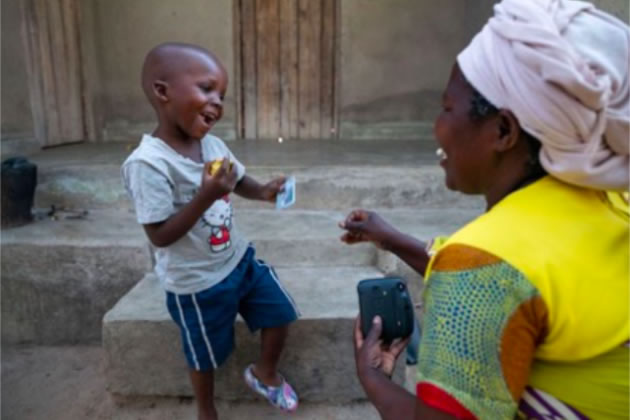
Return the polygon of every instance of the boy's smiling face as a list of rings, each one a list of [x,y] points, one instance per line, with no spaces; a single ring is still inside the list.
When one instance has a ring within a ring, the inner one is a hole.
[[[156,85],[169,125],[185,139],[202,139],[214,125],[223,116],[223,103],[228,81],[227,73],[221,65],[212,57],[197,51],[190,51],[177,58],[182,61],[177,65],[177,70],[160,86]]]

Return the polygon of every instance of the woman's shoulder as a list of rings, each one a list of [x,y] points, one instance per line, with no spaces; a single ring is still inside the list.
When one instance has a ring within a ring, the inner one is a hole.
[[[481,267],[499,264],[503,262],[501,258],[489,252],[477,247],[470,245],[458,243],[450,243],[446,242],[439,250],[436,254],[432,266],[432,271],[454,271],[469,270]]]

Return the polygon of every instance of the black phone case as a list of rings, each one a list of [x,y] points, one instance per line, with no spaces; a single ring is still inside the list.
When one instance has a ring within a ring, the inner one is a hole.
[[[365,338],[368,334],[375,315],[381,316],[383,328],[381,336],[384,342],[389,343],[395,339],[409,336],[413,331],[414,316],[413,307],[405,282],[401,278],[395,277],[368,279],[360,281],[357,286],[361,319],[361,329]]]

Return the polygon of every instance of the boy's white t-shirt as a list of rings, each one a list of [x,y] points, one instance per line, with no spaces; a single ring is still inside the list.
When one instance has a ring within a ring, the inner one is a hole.
[[[184,236],[168,247],[155,247],[155,272],[166,290],[179,294],[197,293],[214,285],[226,278],[235,268],[247,250],[248,240],[235,228],[232,205],[228,195],[214,203]],[[161,139],[145,134],[141,142],[123,164],[122,175],[125,186],[135,206],[137,221],[141,224],[149,224],[164,221],[177,212],[192,199],[200,188],[203,165],[179,154]],[[228,157],[233,162],[240,182],[245,173],[245,168],[233,155],[220,138],[208,134],[201,140],[202,160],[206,162]]]

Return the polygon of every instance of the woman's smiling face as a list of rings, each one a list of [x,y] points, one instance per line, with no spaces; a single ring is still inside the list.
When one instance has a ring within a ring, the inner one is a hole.
[[[439,145],[442,150],[440,164],[445,170],[447,188],[468,194],[480,194],[484,192],[491,163],[493,157],[492,142],[493,136],[497,135],[497,125],[492,119],[482,120],[474,120],[471,116],[471,107],[473,96],[473,89],[465,79],[458,65],[454,64],[446,89],[442,97],[442,109],[435,122],[434,132]]]

